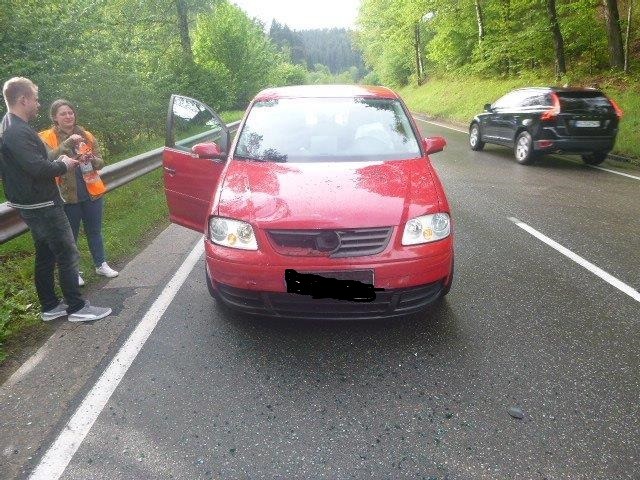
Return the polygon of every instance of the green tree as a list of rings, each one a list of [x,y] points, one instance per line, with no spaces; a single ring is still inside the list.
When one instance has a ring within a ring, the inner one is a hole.
[[[257,91],[269,85],[269,71],[278,63],[275,48],[263,32],[263,25],[248,18],[242,10],[227,1],[220,1],[211,12],[198,15],[193,44],[195,62],[203,67],[213,75],[228,72],[235,91],[234,106],[244,107]]]
[[[271,74],[270,83],[275,86],[300,85],[307,84],[309,71],[303,66],[282,61],[276,65]]]

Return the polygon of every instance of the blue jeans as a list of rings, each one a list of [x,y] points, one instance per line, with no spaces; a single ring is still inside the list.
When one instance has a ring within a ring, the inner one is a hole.
[[[104,204],[104,196],[94,200],[85,200],[74,204],[68,203],[64,205],[64,209],[69,221],[74,238],[77,243],[79,233],[80,223],[82,221],[88,244],[95,266],[100,267],[105,260],[105,254],[102,233],[102,223]]]
[[[54,274],[55,265],[58,264],[58,279],[66,302],[69,306],[67,312],[71,314],[83,308],[85,303],[80,293],[78,282],[78,269],[79,255],[68,220],[61,205],[30,210],[20,210],[20,215],[30,229],[35,248],[35,285],[42,310],[47,311],[57,306],[60,301],[55,293]]]

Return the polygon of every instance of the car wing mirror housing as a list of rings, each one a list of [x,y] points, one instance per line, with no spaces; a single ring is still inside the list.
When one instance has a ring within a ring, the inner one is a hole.
[[[225,160],[227,157],[227,153],[222,151],[216,143],[212,142],[205,143],[200,143],[196,144],[191,148],[192,152],[202,158],[217,159],[221,159]]]
[[[423,139],[423,146],[426,154],[428,155],[439,152],[443,151],[446,145],[446,141],[443,137],[437,136],[432,137],[428,137]]]
[[[492,106],[490,103],[488,103],[484,105],[484,111],[487,112],[491,112],[493,111]]]

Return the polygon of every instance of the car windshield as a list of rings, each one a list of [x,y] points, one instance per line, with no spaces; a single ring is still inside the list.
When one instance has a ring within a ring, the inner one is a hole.
[[[352,98],[283,98],[255,102],[249,113],[239,138],[233,158],[263,161],[284,162],[323,162],[409,159],[421,156],[419,146],[408,119],[399,101],[390,99]]]

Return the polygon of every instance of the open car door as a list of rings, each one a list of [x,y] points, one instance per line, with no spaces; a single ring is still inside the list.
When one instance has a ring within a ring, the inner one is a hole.
[[[169,105],[165,146],[163,152],[163,173],[165,193],[171,221],[199,232],[204,232],[212,197],[220,179],[226,161],[230,143],[230,133],[223,121],[210,107],[194,99],[172,94]]]

